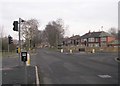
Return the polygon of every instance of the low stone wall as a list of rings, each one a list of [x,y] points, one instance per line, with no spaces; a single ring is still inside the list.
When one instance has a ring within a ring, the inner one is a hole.
[[[118,47],[88,47],[74,46],[64,46],[63,48],[64,52],[69,52],[70,50],[70,49],[74,52],[84,52],[82,51],[88,52],[92,52],[94,48],[95,52],[118,52],[119,51],[120,53],[120,49],[118,49]],[[119,47],[119,48],[120,48],[120,47]]]
[[[64,46],[63,48],[64,52],[69,52],[71,50],[74,52],[79,52],[79,48],[81,47],[75,46]]]
[[[95,52],[118,52],[119,48],[118,50],[118,47],[86,47],[85,50],[87,52],[91,52],[94,48],[95,50]]]

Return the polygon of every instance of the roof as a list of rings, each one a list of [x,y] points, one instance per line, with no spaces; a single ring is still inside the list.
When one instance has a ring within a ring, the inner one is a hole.
[[[79,35],[75,35],[75,36],[63,38],[62,41],[66,41],[73,40],[79,40],[80,38],[80,36]]]
[[[62,41],[66,41],[69,40],[69,37],[65,38],[63,38]]]
[[[112,35],[108,33],[103,31],[98,31],[100,32],[91,32],[87,33],[80,37],[84,39],[85,38],[91,38],[104,37],[111,37]]]
[[[69,38],[73,40],[80,39],[80,36],[79,35],[76,35],[71,37]]]

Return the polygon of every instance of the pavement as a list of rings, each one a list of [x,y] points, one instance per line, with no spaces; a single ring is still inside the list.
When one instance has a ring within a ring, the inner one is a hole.
[[[24,66],[23,61],[22,63],[21,61],[19,65],[19,59],[17,58],[17,54],[16,56],[12,56],[4,57],[2,59],[2,69],[0,69],[1,72],[2,70],[2,86],[11,85],[9,86],[14,86],[29,85],[36,86],[37,83],[38,85],[38,81],[36,80],[40,80],[38,78],[37,70],[37,66],[33,65],[28,66]]]
[[[2,73],[2,82],[3,86],[7,84],[11,85],[15,85],[28,84],[36,84],[36,76],[35,67],[33,66],[15,66],[17,67],[3,68]]]

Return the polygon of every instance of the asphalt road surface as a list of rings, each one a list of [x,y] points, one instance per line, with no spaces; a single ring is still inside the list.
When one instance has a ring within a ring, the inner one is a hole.
[[[117,53],[97,53],[93,54],[89,53],[77,53],[71,54],[67,53],[63,53],[52,51],[48,49],[37,49],[36,54],[32,55],[31,60],[31,66],[33,66],[37,65],[38,69],[39,76],[40,80],[40,84],[118,84],[118,62],[114,59],[119,56],[118,55]],[[19,59],[15,56],[13,57],[7,57],[3,58],[2,63],[3,70],[4,69],[19,66]],[[32,69],[31,72],[32,74]],[[9,77],[8,80],[9,82]],[[20,75],[19,73],[18,75]],[[31,74],[30,76],[32,76]]]
[[[118,84],[118,62],[115,61],[115,58],[118,57],[117,53],[97,53],[93,54],[89,53],[77,53],[71,54],[67,53],[63,53],[52,51],[51,51],[48,49],[39,49],[36,51],[36,55],[34,55],[31,59],[31,63],[32,65],[36,65],[38,66],[38,70],[40,79],[40,83],[43,84]]]

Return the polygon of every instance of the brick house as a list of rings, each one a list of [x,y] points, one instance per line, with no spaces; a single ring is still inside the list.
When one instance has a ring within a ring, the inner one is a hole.
[[[114,37],[108,33],[103,31],[95,32],[90,32],[89,30],[89,32],[85,34],[82,36],[81,37],[81,46],[94,47],[99,47],[108,46],[108,42],[109,43],[114,40],[115,40],[115,37]]]
[[[75,46],[80,44],[80,36],[78,35],[74,35],[76,36],[73,36],[69,38],[64,38],[63,41],[63,45],[67,45],[65,46],[71,45],[75,45]]]

